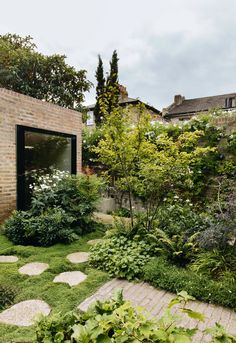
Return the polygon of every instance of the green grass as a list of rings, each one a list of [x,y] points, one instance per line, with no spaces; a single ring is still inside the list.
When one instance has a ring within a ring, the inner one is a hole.
[[[52,313],[61,312],[66,312],[74,309],[86,298],[92,294],[104,283],[110,278],[106,273],[91,268],[88,263],[72,264],[65,257],[70,253],[81,251],[89,251],[90,246],[87,243],[88,240],[102,237],[103,231],[98,231],[86,235],[76,242],[68,245],[58,244],[48,248],[38,247],[13,245],[6,237],[0,234],[0,255],[17,255],[19,259],[18,263],[6,264],[0,264],[0,283],[8,284],[17,288],[17,295],[15,299],[15,303],[25,300],[34,299],[38,299],[46,301],[52,309]],[[17,342],[31,342],[35,338],[34,327],[25,327],[25,328],[0,324],[0,343],[7,343],[12,341]],[[65,271],[72,271],[77,270],[84,272],[88,276],[86,280],[78,286],[70,287],[69,285],[60,283],[53,283],[54,277],[58,274]],[[25,264],[34,261],[48,263],[50,268],[38,276],[26,276],[18,274],[18,269]]]

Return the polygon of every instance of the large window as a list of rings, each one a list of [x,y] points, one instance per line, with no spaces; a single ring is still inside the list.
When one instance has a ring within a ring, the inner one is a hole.
[[[36,181],[39,176],[52,173],[55,169],[63,171],[67,171],[74,174],[76,173],[76,136],[67,134],[21,126],[17,125],[17,209],[25,209],[29,208],[31,197],[31,185]]]

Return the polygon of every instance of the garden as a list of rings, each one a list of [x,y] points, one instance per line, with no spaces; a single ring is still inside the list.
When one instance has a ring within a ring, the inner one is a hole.
[[[224,114],[217,110],[178,124],[158,122],[154,125],[150,123],[150,117],[139,107],[137,125],[132,124],[128,108],[124,110],[116,106],[108,110],[104,104],[104,121],[96,130],[83,132],[83,146],[84,166],[98,175],[72,175],[52,169],[48,175],[38,176],[32,184],[31,207],[26,211],[15,211],[5,222],[2,228],[0,254],[6,256],[17,256],[15,263],[0,263],[1,275],[0,305],[2,310],[22,301],[32,299],[44,300],[52,309],[49,317],[41,318],[38,323],[27,328],[1,324],[0,331],[2,342],[37,342],[42,343],[61,342],[191,342],[197,330],[194,326],[192,330],[179,325],[176,317],[171,311],[174,305],[180,305],[179,311],[198,321],[204,320],[202,314],[188,309],[187,302],[193,299],[226,307],[236,312],[236,132],[214,123],[216,118],[235,117],[234,113]],[[114,277],[136,282],[145,281],[155,287],[178,294],[170,303],[164,316],[157,321],[133,308],[119,293],[110,300],[98,302],[84,313],[76,312],[76,307],[107,281]],[[113,226],[95,221],[93,215],[101,195],[108,191],[128,198],[128,206],[117,208]],[[235,338],[225,331],[223,327],[218,324],[207,331],[212,342],[236,342]],[[58,283],[52,282],[59,274],[68,272],[80,272],[87,277],[82,282],[71,286],[62,282]],[[48,268],[40,275],[30,276],[19,273],[18,269],[33,261],[48,264]],[[66,256],[78,252],[90,252],[88,260],[81,263],[71,263]],[[142,206],[138,211],[135,205],[137,199]],[[96,245],[89,245],[97,238]]]

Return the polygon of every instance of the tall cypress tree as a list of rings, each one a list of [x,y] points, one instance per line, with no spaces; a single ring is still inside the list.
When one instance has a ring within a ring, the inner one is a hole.
[[[107,79],[106,85],[106,89],[109,93],[114,95],[112,97],[107,98],[108,104],[108,113],[110,113],[114,108],[118,106],[119,102],[119,93],[120,95],[119,88],[118,69],[118,57],[117,52],[118,51],[114,50],[112,56],[112,58],[110,62],[110,73]]]
[[[100,55],[98,55],[98,64],[95,76],[97,81],[96,92],[96,104],[94,110],[94,116],[96,125],[99,126],[101,123],[101,117],[102,115],[100,107],[100,103],[104,94],[105,90],[105,81],[103,67],[103,62]]]

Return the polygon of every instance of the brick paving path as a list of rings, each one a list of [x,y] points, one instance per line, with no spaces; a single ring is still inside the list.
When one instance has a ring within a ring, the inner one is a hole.
[[[125,280],[113,279],[102,286],[95,294],[88,298],[79,305],[79,309],[86,311],[90,304],[91,304],[97,300],[109,299],[116,289],[123,289],[124,298],[130,301],[135,306],[142,306],[153,316],[159,318],[163,313],[167,305],[175,295],[171,293],[153,287],[147,283],[144,282],[135,284]],[[197,301],[188,303],[188,308],[201,312],[206,316],[205,322],[197,322],[194,320],[187,317],[184,317],[181,323],[188,327],[196,327],[196,322],[200,330],[203,330],[207,327],[213,326],[215,322],[222,324],[230,334],[236,335],[236,314],[234,311],[218,306]],[[209,336],[198,333],[192,342],[209,342]],[[178,310],[174,308],[173,311]]]

